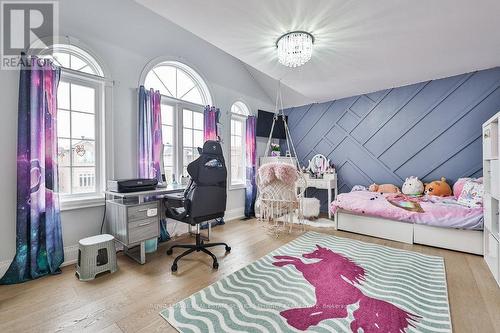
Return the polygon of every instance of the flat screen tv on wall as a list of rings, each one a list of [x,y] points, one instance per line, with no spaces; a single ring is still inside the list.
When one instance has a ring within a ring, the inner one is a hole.
[[[258,110],[257,124],[256,131],[256,136],[261,137],[269,137],[273,121],[274,113],[261,110]],[[286,139],[285,127],[283,121],[282,116],[279,116],[275,123],[272,138],[281,139]],[[288,121],[288,116],[285,116],[285,121]]]

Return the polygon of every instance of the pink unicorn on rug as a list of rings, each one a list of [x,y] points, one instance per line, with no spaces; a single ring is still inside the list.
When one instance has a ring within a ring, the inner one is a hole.
[[[366,333],[382,333],[391,332],[395,333],[404,332],[408,326],[416,327],[413,322],[421,317],[405,311],[390,303],[367,296],[356,286],[364,280],[365,270],[350,259],[327,248],[316,245],[317,249],[313,253],[302,254],[305,259],[322,259],[313,263],[305,263],[297,257],[287,256],[274,256],[277,261],[272,265],[280,267],[290,264],[303,274],[304,278],[315,288],[316,302],[314,306],[306,308],[296,308],[283,311],[279,313],[287,320],[288,324],[300,330],[306,330],[324,320],[328,319],[348,317],[348,306],[359,302],[358,307],[353,313],[354,319],[350,325],[351,331],[356,332],[361,328]]]

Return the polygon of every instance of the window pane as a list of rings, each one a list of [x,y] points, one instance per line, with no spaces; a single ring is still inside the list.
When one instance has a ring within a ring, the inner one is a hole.
[[[70,67],[70,59],[69,61],[70,55],[66,53],[64,53],[54,52],[53,55],[54,59],[60,64],[60,66],[68,68]]]
[[[190,163],[195,159],[193,149],[191,148],[184,148],[183,161],[184,166],[186,166]]]
[[[167,184],[171,184],[173,180],[172,173],[173,175],[173,168],[171,167],[166,167],[164,168],[165,172],[165,176]]]
[[[197,104],[203,104],[203,101],[202,96],[198,88],[194,88],[196,89],[193,89],[184,96],[183,99],[184,100]]]
[[[77,112],[71,112],[71,130],[72,138],[81,139],[95,139],[95,116],[90,114],[86,114]]]
[[[72,193],[91,193],[96,191],[95,186],[96,177],[95,176],[95,167],[79,167],[77,168],[73,168],[72,176],[73,184]]]
[[[195,84],[191,78],[185,73],[181,70],[177,70],[177,97],[183,100],[185,96],[191,89],[195,88]]]
[[[183,112],[183,125],[184,127],[193,128],[193,112],[189,110],[184,109]]]
[[[90,74],[98,75],[99,74],[95,72],[91,67],[87,65],[88,66],[86,66],[79,70],[82,72],[84,72]]]
[[[242,132],[242,122],[238,120],[235,120],[234,123],[235,124],[234,129],[234,135],[239,136],[241,136]]]
[[[171,126],[162,126],[162,134],[163,144],[168,145],[173,145],[174,143],[173,136],[173,127]]]
[[[164,153],[163,157],[164,161],[164,165],[165,167],[169,166],[173,166],[173,147],[171,146],[164,146]]]
[[[152,70],[157,74],[157,75],[163,84],[167,88],[170,93],[169,95],[174,96],[172,97],[177,97],[176,92],[176,70],[174,67],[168,66],[159,66]]]
[[[70,136],[70,111],[58,110],[57,121],[57,136],[60,137],[64,137],[69,138]]]
[[[58,192],[62,194],[70,194],[71,192],[71,169],[68,167],[60,167],[58,170]]]
[[[73,69],[79,71],[85,67],[86,65],[87,67],[87,63],[78,57],[73,55],[71,57],[71,69]]]
[[[172,106],[170,105],[162,104],[161,107],[162,124],[168,125],[172,125],[173,127],[173,120],[174,110]]]
[[[247,106],[242,102],[235,102],[231,107],[231,113],[237,114],[245,116],[248,116],[250,112],[249,111]]]
[[[184,128],[183,131],[183,146],[186,147],[193,147],[193,139],[192,141],[193,134],[193,130]]]
[[[155,90],[159,90],[162,95],[168,96],[172,96],[171,94],[158,78],[152,70],[151,72],[147,74],[144,85],[146,89],[148,89],[152,88]]]
[[[203,139],[203,132],[201,131],[196,130],[193,132],[194,136],[194,147],[203,147],[204,140]]]
[[[72,140],[73,165],[78,166],[95,166],[95,141],[77,140]]]
[[[57,101],[58,108],[70,109],[69,96],[69,83],[61,81],[58,86]]]
[[[203,130],[204,119],[203,118],[203,113],[197,112],[193,112],[193,127],[196,129]]]
[[[70,140],[68,139],[58,139],[58,166],[70,166],[71,160]]]
[[[93,113],[95,112],[95,89],[90,87],[83,86],[75,84],[71,84],[71,110],[86,112]]]

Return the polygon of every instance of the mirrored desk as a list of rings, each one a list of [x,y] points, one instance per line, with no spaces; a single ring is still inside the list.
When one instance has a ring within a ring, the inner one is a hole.
[[[159,188],[149,191],[145,191],[124,193],[109,191],[105,191],[106,199],[106,232],[113,235],[117,241],[123,245],[125,254],[126,254],[141,264],[146,263],[145,246],[145,242],[150,239],[154,239],[160,237],[160,220],[165,217],[162,207],[161,199],[164,195],[174,193],[183,192],[186,185],[176,184],[171,184],[166,187]]]

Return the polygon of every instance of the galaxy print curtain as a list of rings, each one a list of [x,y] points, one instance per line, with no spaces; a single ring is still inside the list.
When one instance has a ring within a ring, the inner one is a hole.
[[[23,55],[20,73],[18,112],[17,184],[16,250],[15,258],[0,282],[2,284],[11,284],[23,282],[49,274],[55,274],[60,272],[59,268],[64,260],[58,193],[57,144],[57,91],[60,75],[60,68],[56,67],[48,60]]]
[[[219,121],[220,112],[219,108],[212,106],[207,105],[204,110],[204,142],[211,140],[216,141],[220,141],[218,134],[217,124]]]
[[[246,218],[250,218],[255,216],[255,206],[256,194],[257,190],[255,178],[256,170],[256,116],[249,116],[246,121],[246,180],[245,203],[245,211],[244,213]]]
[[[152,89],[148,91],[141,85],[139,91],[139,169],[138,177],[142,178],[156,178],[160,184],[162,181],[162,174],[160,165],[162,148],[161,101],[161,96],[159,92]],[[166,227],[166,220],[162,219],[160,223],[160,241],[165,241],[171,239]]]

